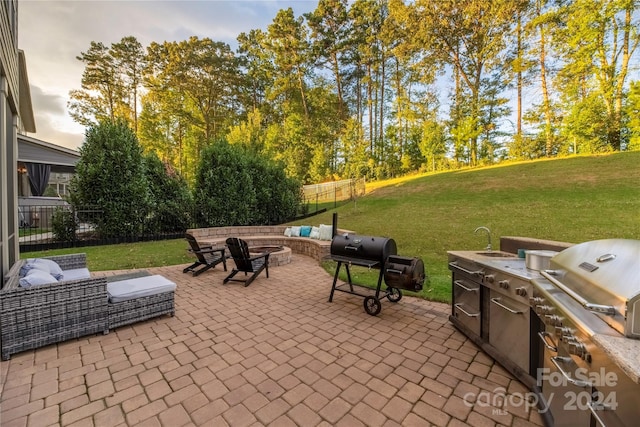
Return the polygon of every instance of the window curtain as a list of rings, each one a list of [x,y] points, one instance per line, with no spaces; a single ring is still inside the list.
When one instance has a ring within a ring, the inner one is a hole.
[[[32,196],[42,196],[47,188],[48,183],[50,174],[51,166],[47,164],[31,163],[25,163],[27,170]]]

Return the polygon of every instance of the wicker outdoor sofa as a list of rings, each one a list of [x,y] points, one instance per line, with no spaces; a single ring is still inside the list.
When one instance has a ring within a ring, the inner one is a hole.
[[[175,312],[173,291],[150,295],[115,303],[110,303],[107,288],[108,283],[132,279],[150,274],[145,271],[110,277],[92,277],[76,280],[64,281],[27,288],[20,286],[20,271],[26,261],[20,259],[11,268],[0,291],[0,302],[1,356],[2,360],[8,360],[12,354],[92,334],[101,333],[107,334],[111,329],[165,314],[173,316]],[[86,268],[86,253],[45,257],[56,262],[63,271]]]

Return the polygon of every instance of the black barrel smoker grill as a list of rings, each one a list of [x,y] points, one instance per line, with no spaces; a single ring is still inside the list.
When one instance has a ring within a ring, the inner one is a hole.
[[[331,293],[328,302],[332,302],[335,290],[364,297],[364,308],[367,313],[375,316],[381,312],[381,287],[383,276],[387,287],[382,296],[393,302],[398,302],[402,297],[401,289],[417,292],[421,290],[425,278],[424,265],[420,259],[397,256],[397,249],[395,241],[390,238],[349,234],[341,234],[333,237],[330,249],[331,259],[337,262]],[[379,270],[376,290],[352,283],[350,268],[351,264]],[[337,283],[340,269],[344,264],[347,276],[347,283],[341,285]]]

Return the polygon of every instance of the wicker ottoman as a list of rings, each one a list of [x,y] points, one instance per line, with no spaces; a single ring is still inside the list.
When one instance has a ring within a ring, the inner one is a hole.
[[[175,315],[174,297],[176,284],[160,275],[152,275],[139,277],[107,283],[107,291],[109,296],[108,311],[108,328],[111,329],[145,320],[166,314]]]

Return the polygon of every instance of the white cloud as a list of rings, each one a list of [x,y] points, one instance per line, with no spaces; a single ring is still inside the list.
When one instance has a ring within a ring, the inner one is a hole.
[[[258,0],[208,1],[126,1],[26,0],[18,3],[19,29],[18,47],[25,51],[37,129],[36,138],[75,149],[81,144],[84,137],[84,129],[73,122],[67,112],[68,95],[70,90],[79,88],[84,65],[75,58],[89,48],[91,41],[101,42],[107,46],[127,36],[133,36],[145,47],[153,41],[157,42],[186,40],[191,36],[206,37],[227,43],[235,50],[237,35],[258,28],[266,29],[280,9],[292,7],[297,16],[315,9],[318,1],[299,0],[279,1]]]

